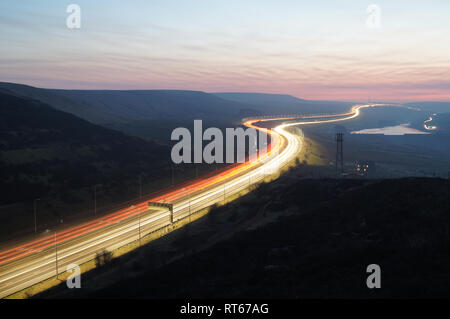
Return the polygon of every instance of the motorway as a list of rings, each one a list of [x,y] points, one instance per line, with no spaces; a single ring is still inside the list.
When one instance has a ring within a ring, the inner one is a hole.
[[[430,125],[426,124],[433,121],[433,116],[435,116],[438,114],[431,114],[433,115],[428,118],[430,119],[425,120],[424,123],[424,128],[427,130],[435,130],[438,128],[435,126]]]
[[[382,104],[354,105],[349,113],[326,115],[249,119],[244,122],[245,126],[254,128],[265,132],[271,136],[271,142],[266,149],[256,156],[255,160],[240,164],[233,164],[227,169],[213,176],[209,176],[154,198],[147,198],[136,204],[119,210],[100,218],[8,249],[0,252],[0,298],[6,297],[25,288],[66,271],[68,265],[73,264],[79,265],[95,258],[100,251],[111,251],[138,240],[144,236],[224,200],[262,181],[266,176],[274,173],[293,160],[302,148],[303,139],[302,134],[294,134],[286,129],[292,126],[328,123],[348,120],[359,116],[361,108],[381,105]],[[256,125],[259,121],[288,121],[271,129],[264,128]],[[157,203],[170,204],[173,209],[151,207],[148,203]]]

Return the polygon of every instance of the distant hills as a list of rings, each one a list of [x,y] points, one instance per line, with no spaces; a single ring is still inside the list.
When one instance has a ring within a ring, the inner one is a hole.
[[[256,93],[225,92],[221,93],[212,93],[219,97],[224,99],[241,103],[252,104],[260,103],[266,105],[277,103],[292,104],[296,104],[306,102],[306,100],[297,98],[293,96],[284,94],[276,94]]]
[[[159,90],[67,90],[43,89],[19,84],[0,82],[0,89],[5,89],[13,94],[38,100],[48,104],[59,110],[67,112],[94,123],[99,124],[124,123],[135,121],[161,119],[165,120],[194,119],[211,119],[220,118],[237,119],[248,106],[224,100],[214,95],[197,91]]]
[[[248,105],[249,108],[255,109],[265,114],[271,115],[286,114],[306,114],[329,113],[336,113],[348,111],[355,102],[325,101],[313,101],[301,99],[290,95],[278,94],[252,93],[236,93],[231,92],[227,93],[212,93],[216,96],[230,101]]]
[[[201,119],[215,126],[228,126],[244,117],[262,114],[248,105],[222,99],[214,95],[197,91],[157,90],[67,90],[45,89],[20,84],[0,82],[0,90],[21,97],[35,99],[47,104],[58,110],[70,113],[87,121],[124,132],[129,135],[133,135],[148,139],[155,139],[167,144],[170,140],[170,134],[173,129],[180,126],[185,127],[193,123],[193,119]]]
[[[210,126],[222,127],[231,125],[248,116],[283,114],[334,113],[348,110],[352,103],[346,102],[320,101],[308,101],[288,95],[253,93],[208,93],[197,91],[165,90],[68,90],[44,89],[20,84],[0,82],[0,90],[20,97],[38,100],[58,110],[73,114],[87,121],[124,132],[129,135],[133,135],[149,139],[156,139],[165,143],[170,139],[170,133],[174,127],[191,125],[194,119],[202,119]]]

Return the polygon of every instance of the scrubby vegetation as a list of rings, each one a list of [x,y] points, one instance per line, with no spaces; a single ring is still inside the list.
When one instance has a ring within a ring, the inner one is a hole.
[[[177,249],[189,249],[189,253],[182,259],[155,269],[153,255],[142,254],[134,260],[139,263],[141,271],[130,277],[96,289],[69,292],[62,286],[50,292],[49,296],[67,295],[82,297],[137,297],[160,298],[231,297],[294,298],[449,297],[448,272],[450,237],[450,222],[449,181],[441,179],[413,178],[388,180],[340,179],[304,179],[307,168],[302,166],[289,172],[277,180],[260,186],[253,192],[233,203],[217,208],[210,212],[218,222],[208,217],[200,225],[193,224],[184,236],[178,236],[184,243]],[[225,217],[238,219],[237,225],[250,222],[244,230],[205,249],[200,249],[226,221]],[[382,289],[369,290],[366,285],[366,267],[370,264],[379,264],[382,271]],[[202,235],[192,236],[196,227],[209,228]],[[90,285],[95,287],[96,272],[88,275]]]

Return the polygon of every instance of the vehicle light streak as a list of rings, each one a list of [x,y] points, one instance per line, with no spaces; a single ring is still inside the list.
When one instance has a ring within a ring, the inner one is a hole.
[[[436,130],[437,128],[437,126],[431,126],[426,124],[432,121],[433,121],[433,116],[436,116],[436,114],[433,114],[433,115],[429,117],[429,119],[424,121],[424,128],[427,130]]]

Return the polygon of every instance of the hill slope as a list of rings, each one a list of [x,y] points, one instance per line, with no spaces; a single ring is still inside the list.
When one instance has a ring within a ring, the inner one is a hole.
[[[112,121],[116,120],[116,116],[109,114],[105,114],[90,105],[63,95],[55,93],[48,89],[43,89],[21,84],[2,82],[0,82],[0,89],[9,94],[24,98],[37,100],[49,105],[58,110],[73,114],[81,118],[94,123],[98,123]]]
[[[136,175],[143,171],[149,174],[156,173],[165,163],[169,157],[169,150],[162,146],[95,125],[70,114],[60,111],[40,102],[7,94],[3,90],[0,94],[0,186],[2,193],[1,204],[31,199],[64,189],[76,188],[108,181],[109,179],[118,180]]]
[[[332,113],[338,113],[348,111],[354,103],[350,102],[328,101],[313,101],[300,99],[290,95],[255,93],[226,93],[213,93],[218,97],[235,102],[248,105],[249,107],[267,114],[297,114]]]
[[[239,118],[247,106],[243,106],[238,103],[225,100],[213,95],[198,91],[162,90],[67,90],[43,89],[19,84],[0,82],[0,88],[6,89],[17,95],[38,100],[50,105],[57,109],[70,113],[89,121],[99,124],[124,123],[132,121],[145,120],[177,120],[182,119],[186,120],[201,119],[225,119],[234,120]]]
[[[243,103],[252,104],[263,103],[261,104],[277,103],[292,104],[306,102],[306,100],[297,98],[293,96],[285,94],[277,94],[255,93],[242,93],[226,92],[221,93],[212,93],[215,95],[224,99],[238,102]]]

